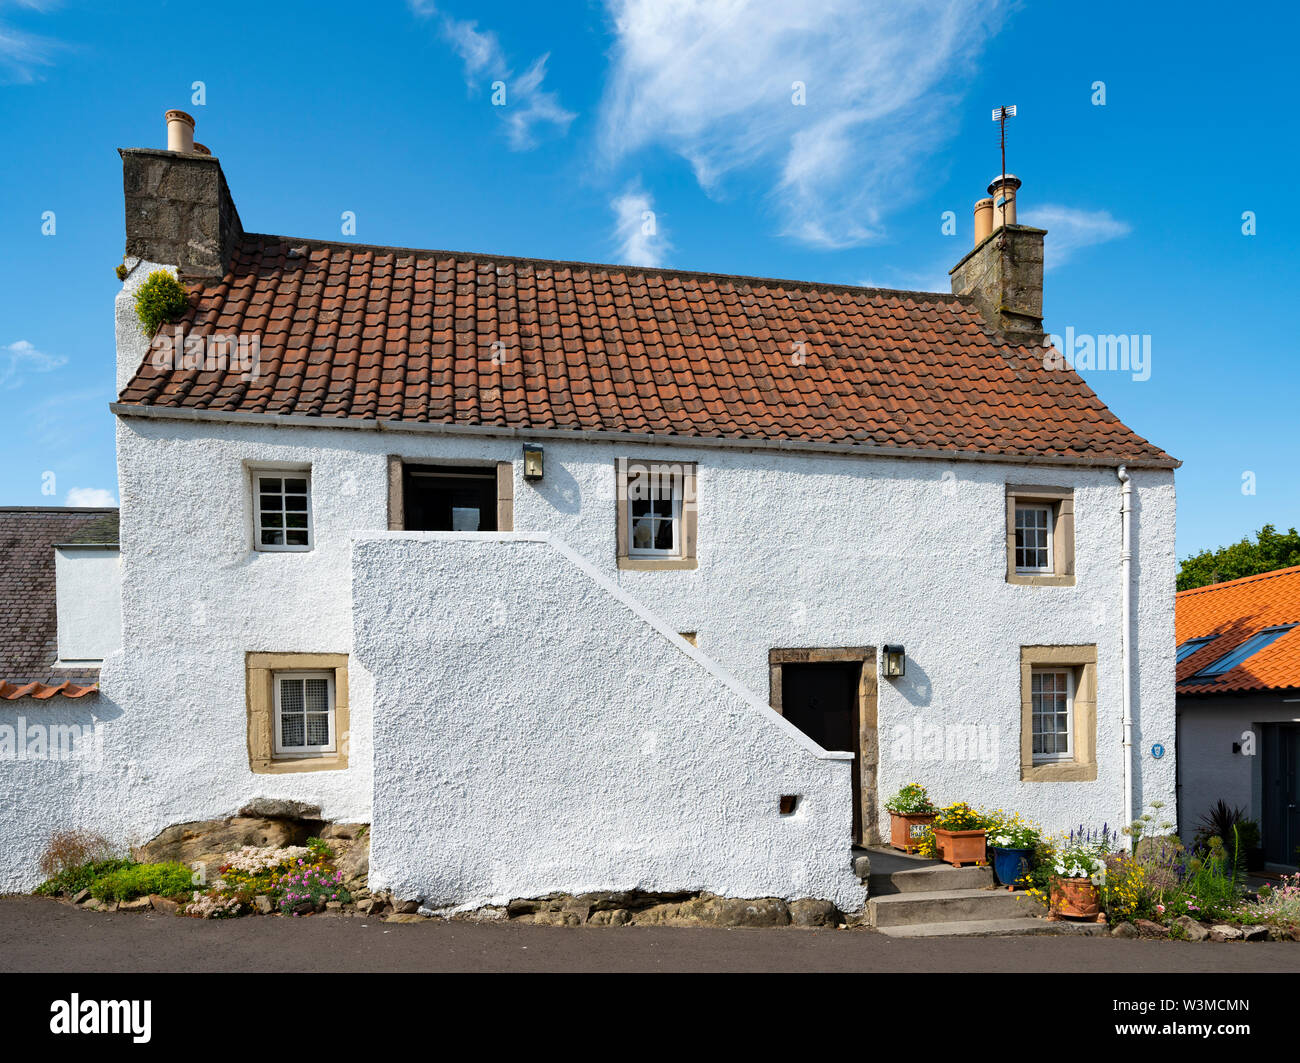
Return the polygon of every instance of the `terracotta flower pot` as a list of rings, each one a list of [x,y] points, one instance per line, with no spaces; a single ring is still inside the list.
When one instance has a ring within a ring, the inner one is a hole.
[[[983,829],[964,831],[948,831],[935,827],[934,832],[939,858],[955,867],[968,863],[983,865],[987,862],[986,841],[987,831]]]
[[[1069,917],[1104,922],[1105,916],[1101,909],[1100,895],[1097,887],[1089,879],[1053,877],[1051,881],[1049,918]]]
[[[935,817],[934,813],[920,814],[902,814],[891,812],[891,844],[894,848],[910,853],[918,846],[921,833],[934,822]]]

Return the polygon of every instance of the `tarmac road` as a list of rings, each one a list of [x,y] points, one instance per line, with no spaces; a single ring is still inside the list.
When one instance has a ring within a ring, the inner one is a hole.
[[[157,914],[89,913],[51,899],[18,896],[0,898],[0,969],[11,972],[521,972],[1009,972],[1197,972],[1223,974],[1242,972],[1300,973],[1300,942],[1200,943],[1061,937],[891,939],[865,930],[746,930],[640,927],[565,928],[430,920],[415,924],[388,924],[363,918],[313,916],[302,919],[257,918],[205,921]]]

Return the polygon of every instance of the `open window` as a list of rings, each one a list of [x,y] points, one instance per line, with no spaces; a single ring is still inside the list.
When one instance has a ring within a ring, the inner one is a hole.
[[[418,463],[391,456],[389,460],[389,530],[457,532],[513,531],[513,465],[509,462],[445,465]]]

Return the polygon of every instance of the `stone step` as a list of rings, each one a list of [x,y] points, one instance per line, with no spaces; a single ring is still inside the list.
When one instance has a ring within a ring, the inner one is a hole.
[[[878,927],[877,931],[883,935],[898,938],[1020,936],[1048,935],[1104,936],[1110,928],[1105,924],[1079,923],[1062,920],[1053,922],[1045,919],[1029,917],[978,919],[950,922],[925,923]]]
[[[1044,906],[1027,895],[999,889],[959,889],[922,892],[901,892],[868,899],[869,924],[878,928],[908,925],[1011,918],[1045,914]]]
[[[886,873],[872,873],[868,880],[869,895],[874,896],[911,892],[929,892],[966,889],[982,889],[994,884],[991,868],[974,866],[955,868],[948,865],[939,865]]]

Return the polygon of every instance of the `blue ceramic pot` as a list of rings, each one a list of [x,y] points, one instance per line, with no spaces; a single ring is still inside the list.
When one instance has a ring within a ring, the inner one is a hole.
[[[1004,886],[1012,886],[1029,871],[1032,849],[1008,849],[990,846],[993,868],[997,881]]]

